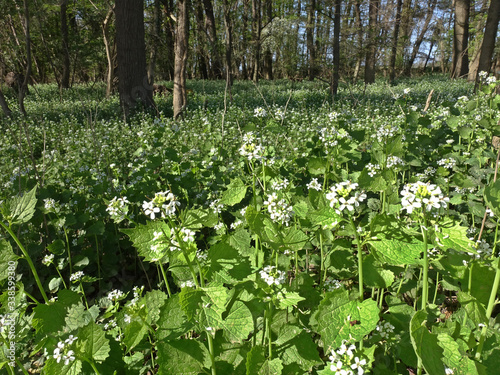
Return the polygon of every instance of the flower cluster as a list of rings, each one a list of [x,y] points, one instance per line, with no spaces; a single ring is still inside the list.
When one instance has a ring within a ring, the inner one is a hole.
[[[478,73],[481,83],[489,85],[491,84],[495,84],[496,82],[496,77],[494,76],[488,76],[488,73],[484,71],[482,71]]]
[[[254,159],[258,160],[262,159],[264,151],[263,147],[259,144],[256,144],[256,140],[253,132],[249,132],[243,136],[243,144],[239,150],[240,155],[246,157],[249,161]]]
[[[350,139],[351,137],[348,132],[343,129],[328,128],[325,128],[320,129],[319,138],[323,144],[326,150],[326,153],[328,153],[329,149],[334,147],[338,145],[338,140],[341,139],[346,138]]]
[[[456,164],[457,163],[455,159],[451,158],[445,158],[438,160],[437,164],[447,169],[452,169]]]
[[[389,322],[383,321],[379,321],[376,327],[376,331],[379,333],[382,338],[383,339],[387,339],[391,337],[394,331],[395,327],[391,324]]]
[[[180,202],[176,200],[176,198],[168,189],[167,191],[161,192],[156,193],[154,198],[150,201],[144,201],[142,205],[145,215],[149,216],[153,221],[157,215],[163,218],[174,215],[178,206],[180,206]]]
[[[306,186],[307,186],[308,190],[313,189],[317,191],[321,191],[322,190],[322,186],[321,185],[318,181],[317,178],[313,178]]]
[[[279,199],[275,191],[268,196],[268,200],[264,202],[264,206],[267,206],[267,209],[273,221],[283,224],[288,226],[291,219],[293,215],[293,208],[287,203],[285,199]]]
[[[395,167],[399,166],[403,166],[405,164],[403,160],[400,158],[396,156],[389,156],[388,158],[387,156],[386,167],[389,168]]]
[[[83,271],[78,271],[74,273],[70,276],[70,281],[72,282],[81,280],[84,275]]]
[[[402,197],[402,209],[407,211],[407,213],[411,214],[415,208],[420,208],[424,207],[426,211],[430,211],[433,209],[446,208],[449,198],[444,196],[441,191],[440,187],[433,184],[416,181],[418,182],[407,184],[405,185],[401,193]]]
[[[267,113],[265,109],[261,107],[258,107],[254,109],[254,117],[266,117],[267,115]]]
[[[46,211],[50,213],[50,212],[57,213],[60,211],[60,208],[57,202],[52,198],[46,198],[42,201],[44,201],[44,207]]]
[[[110,215],[112,219],[117,223],[123,221],[128,213],[129,208],[128,205],[130,203],[127,199],[127,197],[117,198],[119,197],[114,197],[108,204],[106,210]]]
[[[286,277],[286,273],[283,271],[278,270],[275,266],[265,266],[264,269],[259,272],[263,280],[269,285],[280,285],[285,283]]]
[[[330,188],[330,192],[326,194],[326,198],[330,203],[330,207],[335,208],[337,213],[340,214],[346,209],[351,213],[357,205],[358,207],[360,202],[364,201],[368,196],[364,193],[359,191],[355,191],[359,184],[348,181],[343,181],[345,182],[338,183]]]
[[[178,234],[181,240],[185,243],[194,243],[195,239],[194,237],[195,233],[195,232],[189,229],[185,228],[181,228]],[[171,242],[170,251],[178,251],[182,249],[176,237],[176,232],[174,228],[171,228]]]
[[[49,255],[45,255],[42,261],[42,265],[43,264],[47,266],[53,263],[54,257],[55,257],[54,254],[47,254]]]
[[[367,171],[368,169],[368,174],[370,177],[374,177],[378,172],[381,169],[379,164],[375,164],[369,163],[366,165]]]
[[[71,362],[75,360],[74,351],[72,350],[68,350],[67,352],[63,352],[66,345],[70,345],[79,337],[75,337],[71,334],[64,342],[60,341],[58,342],[57,347],[54,349],[53,354],[53,358],[59,363],[60,363],[62,359],[64,361],[64,365],[68,365]]]
[[[330,351],[332,355],[329,358],[331,362],[330,369],[334,374],[339,375],[363,375],[365,371],[366,361],[365,359],[361,359],[355,355],[356,347],[352,344],[348,346],[346,342],[344,341],[339,349]]]
[[[121,298],[124,294],[121,290],[115,289],[108,293],[107,298],[112,301],[115,301]]]
[[[328,279],[323,284],[326,291],[329,292],[333,291],[342,287],[342,285],[339,280],[333,279]]]

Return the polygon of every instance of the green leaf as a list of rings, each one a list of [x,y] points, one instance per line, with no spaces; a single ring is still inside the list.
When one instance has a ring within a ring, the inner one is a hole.
[[[437,335],[439,347],[443,349],[443,361],[446,366],[454,371],[460,367],[460,363],[464,355],[460,352],[458,343],[448,334],[441,333]]]
[[[81,298],[79,294],[66,289],[59,291],[58,300],[52,304],[46,305],[39,304],[34,308],[33,321],[33,327],[40,333],[56,333],[62,330],[66,324],[65,320],[70,306],[76,303],[80,302]]]
[[[231,180],[230,184],[227,186],[227,190],[223,192],[222,197],[221,195],[220,203],[226,205],[231,206],[240,203],[244,198],[246,194],[247,188],[244,183],[240,178],[236,178]]]
[[[130,353],[132,349],[139,345],[148,332],[148,326],[145,322],[146,318],[146,310],[142,309],[134,314],[130,316],[131,321],[126,325],[123,334],[123,343],[127,349],[127,353]]]
[[[430,333],[426,325],[427,319],[427,313],[422,310],[415,313],[410,323],[410,332],[412,344],[415,352],[422,362],[424,368],[427,373],[433,375],[445,375],[445,370],[442,359],[444,354],[443,348],[438,345],[438,338],[436,334]]]
[[[313,366],[315,366],[321,363],[316,343],[313,342],[311,335],[304,331],[301,327],[295,325],[287,324],[280,329],[277,340],[274,342],[276,355],[282,360],[284,365],[297,364],[306,372],[311,370]]]
[[[420,256],[424,249],[424,243],[415,239],[408,239],[408,243],[393,239],[384,238],[379,240],[370,240],[368,242],[376,252],[377,257],[380,261],[388,264],[397,266],[410,265],[414,265],[419,263]]]
[[[77,330],[77,329],[85,326],[90,323],[94,321],[96,316],[99,312],[98,306],[94,305],[89,310],[85,310],[84,306],[81,302],[71,306],[68,310],[67,315],[65,319],[66,325],[69,331]]]
[[[473,247],[474,243],[468,238],[467,233],[468,228],[461,226],[457,223],[451,220],[448,220],[444,222],[439,224],[439,232],[436,233],[440,243],[445,250],[449,249],[453,249],[459,251],[465,252],[469,252],[473,251]]]
[[[370,299],[360,302],[357,300],[350,300],[348,290],[339,289],[332,292],[326,293],[325,297],[313,317],[311,324],[321,336],[323,344],[325,350],[340,347],[342,341],[351,339],[358,341],[375,329],[379,318],[379,309],[376,302]],[[350,324],[354,321],[357,324]]]
[[[47,249],[52,253],[56,255],[60,255],[64,253],[66,246],[65,242],[63,240],[59,239],[56,240],[47,246]]]
[[[491,183],[484,188],[484,199],[487,205],[494,213],[496,217],[500,217],[500,179],[495,182]]]
[[[225,275],[227,280],[233,283],[243,280],[253,272],[248,258],[239,256],[238,251],[228,244],[222,242],[210,247],[209,251],[210,267],[206,277],[210,279],[212,275],[217,273]]]
[[[96,221],[95,223],[91,225],[87,230],[86,228],[86,236],[88,237],[96,235],[103,235],[105,231],[105,226],[103,222],[101,221]]]
[[[180,340],[161,341],[157,343],[158,352],[158,356],[157,360],[159,368],[158,375],[197,375],[204,372],[203,369],[205,367],[210,368],[209,354],[205,346],[199,340],[188,340],[184,339]]]
[[[476,325],[481,324],[487,324],[487,319],[486,310],[484,306],[475,298],[469,294],[465,292],[459,291],[457,296],[461,306],[465,309],[467,315]]]
[[[165,304],[160,308],[160,316],[158,322],[158,330],[157,335],[160,340],[170,340],[178,338],[192,329],[193,324],[189,322],[187,317],[180,305],[180,299],[179,294],[175,294],[172,298],[166,300]]]
[[[213,227],[218,221],[218,215],[211,210],[205,209],[191,209],[183,212],[182,223],[185,228],[194,229],[199,229],[203,227]]]
[[[307,168],[310,174],[314,176],[324,174],[326,170],[326,158],[313,157],[309,159],[307,167]]]
[[[305,300],[305,298],[300,296],[298,293],[294,292],[289,292],[285,289],[284,288],[279,292],[278,293],[276,298],[278,302],[278,309],[285,309],[292,306],[296,306],[299,302]]]
[[[377,264],[374,256],[370,254],[363,259],[363,273],[364,281],[365,285],[370,287],[387,288],[394,282],[395,277],[393,272],[389,270],[384,269],[381,264]]]
[[[199,308],[199,305],[202,301],[202,297],[204,294],[200,289],[196,289],[189,287],[184,287],[179,294],[179,303],[182,309],[189,321],[193,320],[196,315]]]
[[[91,323],[82,328],[78,332],[78,338],[75,350],[75,353],[80,356],[91,359],[94,361],[99,362],[104,361],[108,357],[110,349],[109,341],[108,341],[102,328],[92,321]]]
[[[170,233],[170,228],[164,221],[148,221],[146,225],[138,224],[137,227],[129,229],[120,229],[120,231],[128,235],[139,254],[144,257],[146,261],[154,262],[158,260],[162,261],[168,258],[169,249],[170,245],[169,241]],[[156,231],[164,234],[161,239],[161,251],[152,251],[151,247],[158,244],[160,240],[154,240]]]
[[[81,373],[82,369],[82,362],[78,359],[71,361],[68,365],[64,365],[64,361],[57,362],[53,357],[49,357],[43,368],[43,373],[47,375],[77,375]]]
[[[4,217],[9,223],[10,225],[21,224],[29,221],[32,217],[35,211],[35,207],[37,202],[36,195],[36,185],[33,189],[26,193],[21,197],[17,196],[5,202],[2,207],[1,211]]]
[[[246,365],[247,371],[247,375],[279,375],[282,373],[283,367],[281,360],[277,358],[271,361],[267,360],[264,355],[264,347],[258,345],[253,347],[247,355],[247,360]]]
[[[337,214],[335,210],[327,205],[325,205],[318,209],[309,213],[309,219],[312,225],[317,225],[324,228],[330,228],[340,223],[343,219],[341,215]]]
[[[154,325],[158,321],[160,314],[160,310],[168,298],[168,296],[163,292],[159,290],[153,290],[146,293],[144,298],[146,302],[147,310],[147,318],[146,316],[147,321],[150,325]]]
[[[11,267],[11,271],[14,271],[17,266],[16,260],[20,258],[16,255],[15,255],[9,242],[4,239],[0,239],[0,281],[4,280],[4,279],[8,278],[9,274],[9,267]]]

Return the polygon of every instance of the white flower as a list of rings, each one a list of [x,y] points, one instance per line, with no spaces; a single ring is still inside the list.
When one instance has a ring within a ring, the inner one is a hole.
[[[261,107],[258,107],[254,109],[254,116],[257,117],[263,117],[267,116],[267,113],[265,109]]]
[[[124,317],[124,322],[128,324],[131,322],[131,317],[127,314],[125,314]]]
[[[438,186],[428,183],[424,183],[420,181],[419,181],[405,185],[401,193],[402,198],[401,202],[403,210],[407,209],[407,213],[411,214],[414,209],[419,209],[423,207],[429,212],[433,209],[446,208],[450,198],[444,196]]]
[[[161,218],[165,218],[167,216],[172,216],[175,214],[177,206],[180,206],[180,202],[176,200],[176,198],[169,190],[162,192],[157,192],[154,198],[150,201],[144,201],[142,205],[143,211],[144,209],[144,214],[148,216],[153,220],[158,216],[161,216]]]
[[[70,276],[70,281],[77,281],[81,280],[81,279],[84,275],[83,271],[78,271],[74,273]]]
[[[276,267],[272,266],[265,266],[264,269],[259,272],[261,276],[268,285],[279,285],[284,283],[286,274],[284,271],[277,270]]]
[[[330,207],[335,208],[337,213],[340,214],[346,209],[351,212],[355,209],[353,208],[359,206],[359,203],[363,201],[367,198],[367,195],[361,192],[356,191],[353,196],[350,196],[353,191],[358,187],[358,183],[351,183],[349,180],[344,182],[338,183],[330,188],[330,192],[326,194],[326,199],[330,201]]]
[[[117,289],[115,289],[108,293],[107,298],[112,301],[115,301],[123,296],[124,294],[123,292]]]
[[[351,366],[352,369],[355,370],[357,369],[358,371],[358,375],[363,375],[364,373],[364,369],[361,367],[364,366],[366,364],[366,360],[365,359],[359,360],[359,358],[355,356],[354,361],[355,361]]]
[[[115,196],[108,204],[106,210],[110,215],[112,219],[118,223],[125,219],[129,209],[128,204],[130,203],[127,199],[127,197],[123,197],[119,198]]]
[[[71,345],[74,341],[78,339],[78,337],[74,337],[73,335],[70,335],[65,341],[66,344]]]
[[[49,255],[45,255],[42,261],[42,265],[43,264],[47,266],[51,264],[53,262],[54,258],[54,254],[47,254]]]
[[[318,178],[314,178],[306,185],[309,190],[312,189],[319,191],[323,190],[322,189],[322,188],[317,179]]]
[[[268,197],[267,201],[264,201],[264,206],[266,206],[272,220],[278,223],[284,224],[284,225],[288,226],[290,221],[294,214],[293,209],[284,199],[278,200],[279,199],[276,192],[272,192]]]

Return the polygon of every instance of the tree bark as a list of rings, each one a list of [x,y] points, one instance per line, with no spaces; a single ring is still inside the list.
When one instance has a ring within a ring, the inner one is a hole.
[[[23,0],[24,21],[24,28],[26,44],[26,71],[24,77],[24,79],[20,85],[18,95],[18,100],[21,113],[26,116],[27,114],[24,105],[24,99],[27,93],[28,89],[28,84],[30,80],[31,76],[32,67],[31,66],[32,59],[31,54],[31,48],[30,25],[30,16],[29,9],[28,0]]]
[[[213,7],[212,0],[203,0],[205,11],[206,18],[205,19],[205,25],[207,32],[208,37],[211,48],[211,61],[212,59],[211,73],[213,78],[219,79],[223,78],[223,65],[221,61],[221,56],[219,50],[216,26]]]
[[[375,71],[376,57],[377,47],[375,37],[376,39],[376,28],[378,12],[379,4],[379,0],[370,0],[369,7],[369,18],[368,43],[365,64],[365,84],[370,84],[375,82]]]
[[[478,68],[476,72],[486,71],[484,72],[490,73],[492,62],[493,53],[495,48],[495,43],[496,37],[498,30],[500,18],[500,1],[492,0],[489,7],[485,30],[484,32],[483,43],[481,49]]]
[[[316,51],[314,41],[315,22],[316,2],[315,0],[310,0],[308,6],[306,30],[306,41],[308,54],[309,58],[308,73],[308,80],[314,80],[316,73]]]
[[[225,67],[226,85],[227,89],[231,87],[233,79],[231,70],[232,66],[232,37],[233,29],[231,17],[231,12],[230,5],[228,0],[223,0],[224,16],[225,34]]]
[[[398,46],[399,34],[401,19],[401,13],[403,2],[403,0],[397,0],[396,10],[396,14],[392,44],[391,50],[390,65],[390,75],[389,80],[392,84],[394,82],[396,73],[396,61]]]
[[[198,63],[199,76],[203,79],[209,79],[208,68],[209,62],[207,50],[204,48],[207,44],[206,31],[204,26],[204,22],[203,5],[201,0],[196,0],[195,9],[194,8],[197,26],[197,48],[196,52]]]
[[[264,57],[264,78],[270,80],[274,79],[273,78],[273,64],[272,53],[269,48],[265,50]],[[273,16],[273,1],[271,0],[266,0],[265,4],[266,22],[268,25],[272,22]]]
[[[334,27],[333,50],[333,71],[332,77],[331,92],[332,96],[338,95],[337,94],[339,83],[340,61],[340,34],[341,12],[341,0],[334,0]]]
[[[62,0],[60,7],[60,23],[62,46],[62,65],[61,88],[65,89],[70,87],[70,66],[69,43],[69,35],[67,15],[67,10],[68,0]]]
[[[252,80],[257,83],[259,78],[260,62],[260,53],[261,21],[261,0],[252,0],[252,26],[253,60],[253,73]]]
[[[12,116],[12,112],[10,109],[1,89],[0,90],[0,105],[2,109],[2,110],[7,117],[11,117]]]
[[[451,78],[457,78],[467,76],[468,72],[468,66],[469,62],[468,55],[469,22],[470,4],[470,0],[455,0],[455,19],[454,28],[453,49],[453,53],[451,74]]]
[[[187,103],[186,80],[186,69],[188,53],[189,18],[188,15],[188,0],[178,0],[177,4],[178,8],[176,33],[175,48],[174,82],[173,95],[173,105],[174,119],[177,119],[182,113]]]
[[[149,62],[147,71],[149,84],[152,85],[155,83],[155,75],[157,59],[158,54],[158,50],[161,44],[161,5],[159,0],[155,0],[153,6],[153,22],[152,43]]]
[[[118,86],[121,106],[124,112],[125,116],[139,104],[146,108],[154,105],[152,86],[148,84],[146,61],[146,57],[144,21],[144,1],[116,0],[115,5],[116,34],[118,69]]]
[[[358,42],[358,54],[354,72],[353,76],[353,80],[356,81],[358,77],[363,57],[363,30],[361,16],[361,0],[356,0],[355,7],[355,26]]]

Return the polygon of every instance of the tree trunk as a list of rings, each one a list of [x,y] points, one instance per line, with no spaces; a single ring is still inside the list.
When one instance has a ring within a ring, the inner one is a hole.
[[[365,84],[370,84],[375,82],[375,71],[376,57],[377,47],[375,38],[376,36],[376,28],[378,12],[379,4],[379,0],[370,0],[369,7],[369,18],[368,43],[365,64]]]
[[[70,87],[70,66],[69,43],[69,36],[67,14],[67,10],[68,0],[62,0],[60,7],[60,25],[62,41],[62,60],[63,64],[62,69],[61,88],[65,89]]]
[[[182,113],[187,103],[186,80],[186,70],[188,51],[189,20],[188,13],[188,0],[178,0],[177,4],[178,8],[176,33],[175,48],[174,82],[173,95],[173,105],[174,119],[177,119]]]
[[[426,18],[423,26],[414,44],[413,48],[412,53],[406,65],[405,70],[405,75],[411,75],[411,70],[420,48],[420,46],[424,39],[425,33],[426,33],[432,18],[437,1],[438,0],[430,0],[432,1],[430,5],[427,10]]]
[[[355,25],[358,42],[358,54],[354,72],[353,76],[353,80],[356,81],[358,77],[363,57],[363,30],[361,16],[361,0],[356,0],[355,7]]]
[[[31,54],[31,48],[30,25],[30,15],[29,11],[28,0],[23,0],[24,16],[24,26],[26,46],[26,71],[24,77],[24,79],[20,85],[18,95],[18,100],[21,113],[26,116],[27,114],[24,105],[24,99],[27,93],[28,89],[28,84],[30,80],[31,76],[32,67],[31,66],[32,59]]]
[[[155,76],[156,64],[159,46],[161,45],[161,18],[160,1],[156,0],[154,1],[153,20],[152,43],[150,57],[147,74],[148,74],[148,81],[151,86],[155,83]]]
[[[339,83],[340,59],[340,34],[341,12],[341,0],[334,0],[334,27],[333,50],[333,71],[332,77],[331,92],[332,96],[338,95],[337,94]]]
[[[225,63],[226,87],[230,88],[232,84],[232,74],[231,70],[232,66],[232,34],[233,30],[232,29],[231,12],[230,5],[227,0],[223,0],[224,15],[225,35],[226,33],[225,40]]]
[[[260,52],[261,20],[261,4],[260,0],[252,0],[252,26],[253,60],[253,75],[252,80],[257,83],[259,78],[260,62]]]
[[[110,43],[109,28],[109,23],[114,13],[114,6],[111,8],[109,8],[108,12],[102,24],[103,37],[105,48],[107,60],[106,86],[106,98],[110,97],[113,91],[113,83],[114,77],[115,61]]]
[[[146,61],[144,18],[144,1],[116,0],[115,5],[116,31],[117,54],[118,66],[118,86],[120,98],[120,103],[126,117],[130,110],[139,104],[146,108],[154,105],[152,94],[153,93],[152,86],[148,84]]]
[[[470,0],[455,0],[455,19],[454,28],[453,49],[453,53],[451,74],[451,78],[457,78],[467,76],[468,72],[469,59],[468,58],[469,19],[470,7]]]
[[[205,49],[206,43],[207,45],[206,32],[204,26],[203,4],[201,0],[196,0],[195,9],[195,14],[197,26],[197,48],[196,52],[198,63],[199,70],[199,74],[202,79],[208,79],[208,68],[209,62],[207,57],[208,55]]]
[[[10,109],[1,89],[0,90],[0,105],[4,113],[7,117],[11,117],[12,116],[12,112]]]
[[[244,13],[242,16],[242,26],[241,45],[241,49],[243,53],[243,57],[241,60],[241,78],[245,80],[248,79],[249,75],[247,61],[246,57],[247,55],[247,30],[248,18],[247,16],[249,12],[248,8],[249,0],[243,0]]]
[[[500,18],[500,1],[496,0],[492,0],[489,7],[485,30],[484,33],[483,43],[481,49],[478,68],[477,72],[484,71],[490,73],[493,55],[495,47],[495,42],[499,24]]]
[[[308,73],[308,80],[314,80],[316,73],[316,53],[314,41],[315,22],[316,2],[315,0],[310,0],[308,7],[307,19],[306,30],[306,37],[307,49],[309,58]]]
[[[272,53],[269,48],[265,51],[264,58],[264,75],[265,79],[272,80],[273,78],[273,66]],[[266,0],[265,4],[266,20],[266,21],[268,25],[272,22],[273,16],[273,1],[271,0]]]
[[[390,75],[389,80],[392,84],[394,82],[396,73],[396,59],[398,47],[399,34],[401,19],[401,13],[403,2],[403,0],[397,0],[396,11],[396,16],[392,44],[390,62]]]
[[[211,48],[211,61],[212,59],[211,73],[213,78],[219,79],[223,78],[223,65],[221,61],[220,51],[219,50],[217,33],[216,28],[216,24],[213,7],[212,0],[203,0],[205,11],[206,17],[205,21],[205,25]]]

